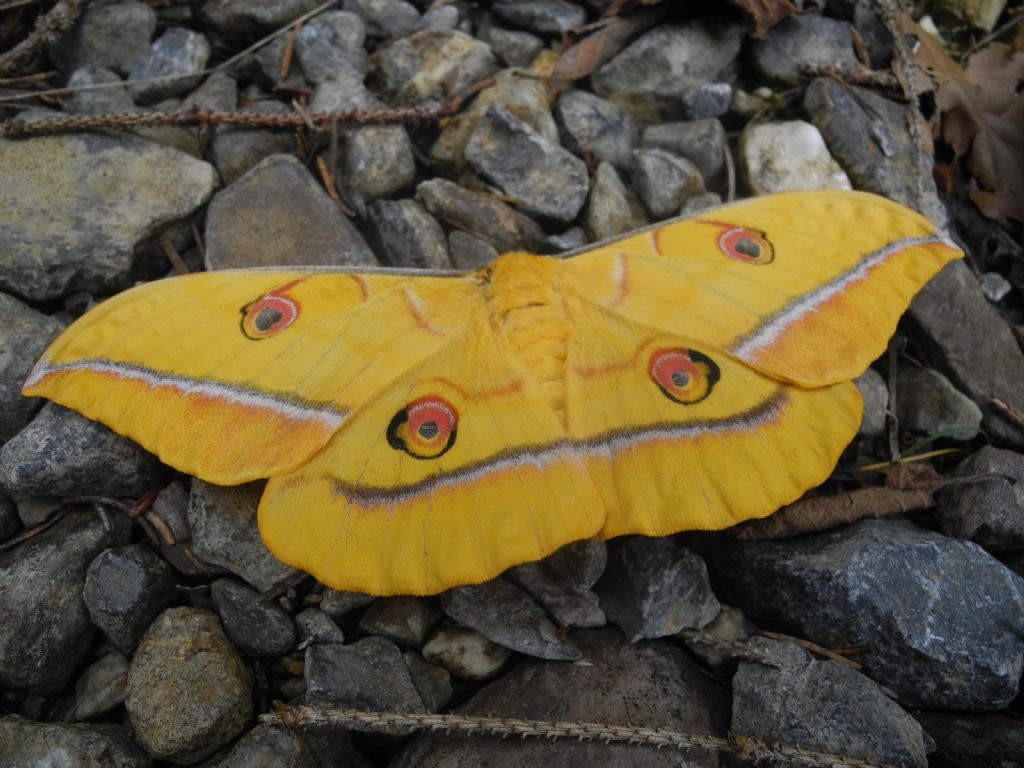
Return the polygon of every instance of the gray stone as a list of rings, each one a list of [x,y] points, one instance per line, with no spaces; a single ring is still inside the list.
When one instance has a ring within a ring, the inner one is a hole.
[[[702,210],[718,207],[722,205],[722,201],[721,197],[718,193],[705,191],[705,192],[689,197],[680,208],[679,215],[684,217],[690,216]]]
[[[238,109],[238,97],[236,80],[224,72],[214,72],[204,80],[202,84],[184,98],[181,103],[180,109],[193,109],[220,111],[234,111]]]
[[[456,230],[452,236],[460,230],[483,240],[491,245],[497,254],[515,250],[537,251],[545,239],[543,230],[534,220],[490,195],[466,189],[445,179],[436,178],[420,183],[416,190],[416,199],[439,220]],[[456,267],[462,269],[471,268],[456,259],[453,248],[452,259]]]
[[[831,153],[845,170],[855,188],[880,194],[914,208],[920,207],[915,159],[916,151],[908,127],[911,118],[909,108],[884,98],[869,90],[837,83],[830,78],[816,78],[808,87],[803,106],[821,133]],[[934,195],[934,183],[930,176],[925,180]]]
[[[113,651],[87,667],[79,677],[75,687],[75,710],[74,715],[76,720],[88,720],[102,715],[120,706],[124,701],[126,695],[127,677],[130,664],[129,659],[119,651]]]
[[[188,516],[194,553],[207,562],[226,569],[240,577],[261,592],[293,574],[295,570],[277,560],[258,536],[256,514],[263,487],[262,481],[233,487],[217,486],[193,478],[188,509]]]
[[[443,615],[435,600],[412,596],[395,596],[378,599],[370,605],[359,621],[358,627],[367,634],[385,637],[402,646],[418,648],[422,646],[430,629],[441,619]]]
[[[6,541],[18,533],[22,526],[19,517],[17,508],[14,503],[0,493],[0,542]]]
[[[414,31],[420,25],[420,14],[414,5],[403,0],[344,0],[343,6],[344,10],[354,13],[362,18],[366,24],[367,34],[372,37],[397,37]]]
[[[224,634],[214,613],[198,608],[169,608],[154,621],[138,646],[129,671],[126,707],[138,741],[153,757],[189,765],[205,758],[237,737],[244,729],[253,714],[251,675]]]
[[[889,396],[887,383],[879,373],[872,368],[867,368],[863,374],[854,380],[863,400],[863,407],[861,423],[857,433],[869,437],[878,437],[884,435],[886,431],[886,414],[888,406]]]
[[[312,644],[340,644],[344,642],[344,634],[327,613],[311,606],[295,616],[295,622],[303,648]]]
[[[114,725],[47,723],[36,722],[13,715],[0,717],[0,765],[4,768],[25,768],[29,766],[45,768],[148,768],[151,764],[151,758],[133,742],[128,728]]]
[[[901,702],[915,706],[979,710],[1003,708],[1016,696],[1024,661],[1024,581],[976,545],[919,529],[902,520],[864,520],[845,528],[784,541],[730,542],[715,556],[716,587],[725,598],[756,615],[772,619],[799,636],[828,647],[862,647],[868,650],[860,658],[865,673],[897,692]]]
[[[1024,403],[1024,357],[1013,335],[999,312],[987,302],[971,270],[962,261],[949,264],[921,290],[912,302],[909,311],[910,317],[930,342],[929,351],[942,363],[940,367],[958,389],[972,397],[982,408],[984,429],[995,439],[1019,447],[1024,445],[1024,431],[991,403],[993,397],[1012,404]]]
[[[53,339],[64,327],[60,321],[38,312],[11,296],[0,293],[0,444],[10,440],[31,421],[33,414],[46,402],[39,398],[28,398],[21,395],[21,389],[36,361]]]
[[[318,0],[261,0],[257,3],[250,0],[205,0],[199,8],[199,16],[204,26],[229,41],[253,40],[257,37],[277,30],[286,26],[300,16],[314,9],[321,4]]]
[[[276,602],[261,599],[260,593],[243,583],[229,578],[215,580],[211,586],[212,606],[219,616],[225,632],[236,648],[247,655],[261,657],[285,655],[294,647],[297,635],[295,623],[290,615]]]
[[[468,141],[487,111],[494,106],[499,106],[526,123],[552,144],[559,144],[559,131],[551,112],[550,97],[546,86],[542,80],[525,79],[511,70],[502,70],[494,76],[492,85],[483,89],[473,100],[468,108],[450,118],[431,148],[429,158],[433,168],[444,171],[451,176],[456,176],[465,169],[465,151]]]
[[[583,213],[582,221],[585,231],[593,241],[602,241],[644,226],[648,223],[647,217],[642,205],[634,193],[626,186],[613,166],[609,163],[603,162],[598,166],[591,179],[591,187],[586,206]]]
[[[415,687],[429,712],[440,712],[445,709],[453,694],[453,690],[450,673],[444,667],[426,662],[417,652],[407,651],[402,655],[408,668]]]
[[[376,200],[367,207],[371,232],[371,241],[382,262],[396,267],[427,269],[451,269],[447,240],[439,223],[415,199],[395,200]]]
[[[630,642],[677,634],[683,629],[700,629],[714,619],[721,607],[711,590],[705,563],[699,556],[663,537],[628,536],[617,539],[609,548],[608,565],[596,588],[602,607],[610,621],[622,629]]]
[[[510,569],[505,574],[507,578],[530,594],[540,603],[559,626],[584,628],[604,625],[606,619],[597,596],[591,589],[603,572],[607,562],[607,547],[603,541],[587,540],[565,545],[554,553],[538,562],[523,564]]]
[[[307,736],[302,730],[261,723],[250,730],[238,740],[227,755],[204,765],[204,768],[319,768],[315,755],[307,741]],[[342,755],[335,754],[339,766],[349,764],[341,762]]]
[[[708,186],[718,186],[724,181],[725,159],[727,144],[725,129],[719,120],[711,118],[681,122],[664,123],[645,127],[641,137],[641,145],[645,148],[653,148],[665,150],[690,161],[699,169],[702,178]]]
[[[744,33],[740,24],[722,24],[698,20],[682,25],[660,25],[645,33],[591,76],[592,86],[597,94],[613,100],[629,109],[640,127],[683,118],[682,95],[706,83],[715,81],[733,62],[739,53]]]
[[[424,712],[425,708],[398,647],[390,641],[379,637],[369,637],[349,645],[313,645],[306,649],[305,676],[307,687],[306,704],[318,707],[351,707],[377,711]]]
[[[454,29],[459,26],[460,16],[459,8],[451,5],[434,6],[425,11],[420,20],[420,25],[425,28],[430,29]]]
[[[448,237],[450,257],[454,266],[460,270],[474,270],[493,262],[499,255],[499,251],[484,239],[459,230],[453,230]]]
[[[270,129],[248,128],[226,125],[216,126],[209,156],[226,184],[231,184],[269,156],[281,154],[297,154],[294,136],[285,131]],[[240,108],[244,112],[282,114],[291,111],[281,103],[274,101],[261,101]],[[310,197],[319,197],[314,193],[310,193]],[[318,207],[327,207],[320,203]]]
[[[987,272],[983,274],[980,282],[982,290],[987,300],[994,304],[996,304],[1006,297],[1013,289],[1012,284],[997,272]]]
[[[544,253],[560,253],[564,251],[576,250],[584,247],[590,242],[583,227],[576,226],[572,226],[562,232],[556,233],[548,236],[545,240]]]
[[[504,717],[616,723],[717,736],[725,735],[728,723],[728,695],[676,646],[663,640],[629,646],[616,630],[592,630],[573,634],[588,663],[582,666],[530,659],[476,693],[457,713],[468,715],[500,714]],[[411,740],[390,768],[438,768],[463,765],[496,768],[517,768],[542,765],[557,768],[588,765],[616,768],[709,768],[720,765],[717,756],[700,751],[679,752],[565,739],[554,746],[539,739],[454,739],[424,733]]]
[[[897,401],[897,411],[901,428],[931,436],[941,433],[952,440],[969,441],[977,436],[982,417],[981,409],[969,398],[959,392],[944,376],[932,369],[904,367],[900,371],[896,381]]]
[[[175,578],[168,564],[142,543],[105,550],[92,561],[87,572],[83,597],[93,624],[102,630],[111,643],[128,655],[132,652],[151,621],[179,598]]]
[[[100,291],[114,288],[126,277],[139,244],[175,220],[188,216],[209,199],[215,184],[214,167],[175,150],[133,137],[83,133],[18,140],[0,140],[0,219],[6,223],[0,231],[0,251],[6,255],[0,263],[0,289],[34,300],[50,300],[76,290]]]
[[[126,75],[140,58],[150,51],[150,40],[157,27],[157,13],[152,7],[138,0],[128,0],[124,2],[105,4],[92,3],[87,5],[81,18],[70,35],[62,36],[59,41],[50,46],[50,54],[65,70],[73,70],[84,65],[92,65],[113,71],[121,75]]]
[[[700,120],[720,117],[729,111],[733,97],[733,87],[728,83],[722,82],[704,83],[694,89],[683,94],[682,99],[685,116],[690,120]]]
[[[376,265],[373,255],[357,229],[339,212],[337,207],[302,164],[291,156],[279,155],[267,158],[213,198],[208,210],[206,224],[206,267],[211,270],[242,267],[319,265],[342,266]]]
[[[739,147],[739,164],[744,179],[752,191],[759,195],[792,190],[824,188],[852,189],[850,181],[840,165],[833,159],[818,129],[812,124],[797,120],[774,123],[750,123],[741,136]]]
[[[928,755],[931,768],[1020,768],[1024,763],[1024,722],[1014,713],[966,713],[958,712],[918,711],[913,714],[936,743],[936,751]]]
[[[307,91],[312,83],[306,78],[305,72],[294,55],[290,65],[282,76],[281,62],[285,59],[286,36],[279,36],[255,52],[252,57],[253,78],[270,90],[287,92],[296,90]],[[348,66],[336,71],[355,75],[361,80],[362,76]],[[243,70],[229,70],[243,79],[247,73]]]
[[[586,19],[585,11],[580,5],[562,0],[513,0],[505,2],[496,2],[492,7],[495,14],[504,21],[514,26],[521,27],[538,34],[559,35],[585,23]]]
[[[750,641],[752,647],[770,657],[779,666],[772,666],[741,660],[732,682],[733,696],[731,731],[742,736],[780,742],[790,746],[878,763],[898,765],[908,768],[925,768],[928,764],[925,745],[920,725],[882,692],[877,685],[851,668],[831,660],[815,661],[807,651],[794,644],[757,636]]]
[[[524,211],[560,222],[568,222],[575,218],[585,201],[589,185],[587,170],[582,160],[545,139],[527,124],[499,106],[491,106],[484,114],[470,138],[465,150],[467,162],[479,173],[521,203]]]
[[[683,204],[691,197],[705,192],[704,184],[699,169],[691,161],[660,149],[639,149],[633,151],[632,178],[638,194],[647,210],[656,221],[676,215]]]
[[[374,80],[388,101],[402,105],[413,105],[428,101],[445,99],[457,95],[476,82],[488,78],[498,70],[498,64],[487,45],[461,32],[447,29],[424,29],[407,36],[380,50],[374,64]]]
[[[180,481],[174,481],[163,488],[157,496],[146,516],[155,518],[160,522],[156,523],[170,532],[170,540],[160,535],[157,542],[162,556],[178,571],[187,576],[193,577],[208,578],[211,574],[211,568],[207,567],[191,550],[191,533],[188,521],[188,511],[189,489]]]
[[[405,128],[400,125],[339,128],[343,151],[339,152],[337,172],[344,187],[367,201],[396,195],[412,185],[415,174],[415,161],[411,142]],[[343,73],[319,83],[310,108],[314,111],[328,111],[377,108],[386,106],[363,86],[360,78]]]
[[[82,596],[87,568],[92,559],[105,548],[127,543],[132,523],[123,515],[112,515],[106,521],[91,511],[79,509],[68,514],[52,527],[0,555],[0,614],[5,618],[0,624],[0,686],[30,691],[43,695],[55,695],[63,690],[88,652],[94,632]]]
[[[13,497],[98,495],[118,497],[138,497],[153,488],[165,472],[158,460],[135,443],[116,434],[102,425],[54,403],[47,403],[31,423],[0,448],[0,485]]]
[[[627,170],[631,161],[632,152],[638,138],[637,128],[628,112],[613,102],[582,90],[567,90],[559,98],[555,115],[561,129],[564,142],[567,148],[579,155],[610,163],[620,170]]]
[[[305,74],[311,82],[318,83],[333,76],[339,71],[348,70],[357,75],[364,75],[369,68],[369,61],[364,47],[366,34],[365,25],[358,15],[345,11],[328,11],[303,25],[296,37],[295,54]]]
[[[139,111],[125,87],[73,91],[64,101],[65,110],[78,114],[123,113]],[[95,85],[111,85],[123,82],[122,78],[112,71],[93,64],[85,64],[74,70],[68,79],[67,86],[72,89]]]
[[[443,611],[453,619],[480,632],[491,640],[512,650],[541,658],[563,660],[579,660],[581,651],[570,642],[561,640],[555,627],[528,594],[507,581],[500,578],[479,584],[457,587],[442,594],[441,603]]]
[[[506,665],[512,654],[508,649],[492,641],[476,630],[455,626],[439,629],[423,647],[422,652],[425,661],[441,666],[453,675],[465,680],[483,680],[494,676]]]
[[[130,80],[171,77],[171,79],[148,83],[135,83],[128,85],[128,92],[138,104],[150,104],[169,98],[183,95],[196,87],[200,81],[199,73],[204,69],[211,53],[210,44],[204,35],[184,28],[172,27],[153,43],[148,53],[136,61],[129,75]]]
[[[534,58],[544,47],[544,41],[540,38],[527,32],[505,29],[492,25],[480,34],[480,39],[491,46],[508,64],[514,67],[529,67]]]
[[[948,478],[950,482],[937,493],[937,519],[942,532],[949,536],[972,540],[989,550],[1000,551],[1024,550],[1024,456],[1014,451],[985,446],[981,450],[964,460]],[[957,483],[956,478],[972,478],[968,481]]]
[[[755,42],[752,49],[753,61],[761,76],[769,80],[795,86],[805,77],[807,68],[834,66],[856,66],[858,61],[854,53],[852,27],[848,22],[830,19],[815,15],[795,15],[787,18],[773,28],[764,39]]]
[[[356,592],[342,591],[326,588],[323,592],[319,608],[330,617],[336,620],[350,612],[373,602],[376,598],[367,594]]]

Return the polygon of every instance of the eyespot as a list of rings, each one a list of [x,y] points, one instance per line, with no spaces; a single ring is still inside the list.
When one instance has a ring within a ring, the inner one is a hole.
[[[249,338],[255,340],[263,339],[282,331],[293,323],[298,316],[300,308],[298,302],[286,295],[285,292],[299,281],[292,281],[265,294],[259,299],[244,306],[241,310],[242,314],[241,330]]]
[[[439,457],[449,450],[456,440],[458,414],[455,408],[445,400],[436,396],[428,396],[412,401],[394,415],[387,429],[387,438],[390,445],[397,450],[401,450],[418,459],[430,459]]]
[[[743,262],[758,265],[771,263],[774,259],[774,249],[764,233],[741,227],[734,227],[722,233],[719,238],[719,248],[728,256]]]
[[[720,377],[720,371],[717,365],[704,354],[691,350],[678,348],[655,350],[651,355],[648,367],[649,376],[670,400],[683,404],[692,404],[700,401],[707,397]]]

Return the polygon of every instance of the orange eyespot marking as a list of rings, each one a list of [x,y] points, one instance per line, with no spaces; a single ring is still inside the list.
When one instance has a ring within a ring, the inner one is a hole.
[[[741,227],[734,227],[722,233],[719,237],[719,248],[728,256],[743,262],[758,265],[771,263],[774,259],[774,249],[764,233]]]
[[[649,376],[658,386],[662,393],[672,401],[683,404],[691,404],[699,402],[707,397],[720,377],[720,369],[708,356],[696,351],[678,348],[680,349],[656,349],[651,355],[648,365]]]
[[[296,300],[288,296],[285,292],[300,281],[294,280],[265,294],[259,299],[246,305],[241,309],[242,315],[241,328],[244,335],[253,340],[260,340],[276,334],[291,325],[299,315],[300,305]]]
[[[387,429],[387,438],[390,445],[397,450],[401,450],[418,459],[426,459],[437,458],[449,450],[455,442],[457,430],[458,414],[455,408],[445,400],[436,396],[427,396],[413,401],[394,415]]]

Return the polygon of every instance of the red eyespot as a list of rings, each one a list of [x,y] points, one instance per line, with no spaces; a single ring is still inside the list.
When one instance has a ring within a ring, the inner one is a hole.
[[[257,340],[269,337],[283,330],[292,324],[298,316],[300,309],[298,302],[287,296],[285,292],[299,281],[295,280],[267,293],[258,300],[242,307],[243,316],[241,326],[243,332],[248,338]]]
[[[428,396],[416,400],[408,404],[393,417],[387,431],[388,442],[392,447],[405,452],[416,458],[423,459],[437,458],[451,448],[455,441],[458,419],[458,414],[455,408],[445,400],[436,396]]]
[[[680,349],[660,349],[654,351],[649,360],[648,369],[650,377],[667,397],[675,402],[683,404],[693,404],[706,398],[720,377],[719,368],[710,358],[694,350]]]
[[[719,238],[719,247],[727,256],[747,263],[760,265],[771,263],[774,258],[774,249],[764,233],[741,227],[734,227],[722,233]]]

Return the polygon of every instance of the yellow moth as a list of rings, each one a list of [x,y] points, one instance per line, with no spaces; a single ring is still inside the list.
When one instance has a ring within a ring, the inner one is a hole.
[[[852,380],[882,351],[913,294],[960,251],[924,217],[882,198],[858,192],[808,191],[757,198],[664,223],[563,259],[512,253],[475,272],[442,274],[304,269],[224,271],[183,276],[142,285],[104,302],[70,327],[41,358],[23,392],[63,403],[137,441],[174,468],[225,486],[269,477],[259,510],[260,533],[273,554],[336,588],[378,594],[429,594],[494,577],[509,566],[541,558],[572,540],[635,533],[661,535],[688,529],[719,529],[771,513],[826,478],[858,427],[862,403]]]

